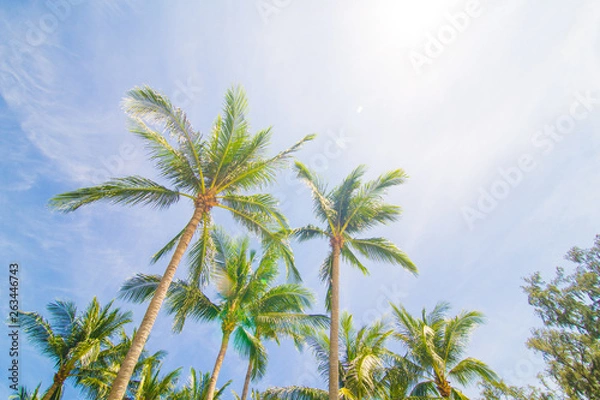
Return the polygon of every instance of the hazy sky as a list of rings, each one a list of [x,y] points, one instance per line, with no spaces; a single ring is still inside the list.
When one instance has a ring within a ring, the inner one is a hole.
[[[364,324],[388,313],[387,300],[400,301],[413,313],[443,300],[451,302],[455,311],[474,308],[485,312],[488,322],[474,333],[469,353],[484,360],[512,384],[531,383],[542,365],[523,345],[531,328],[538,323],[521,289],[522,278],[540,269],[548,278],[571,246],[589,247],[600,228],[600,2],[590,0],[532,2],[523,0],[331,1],[294,0],[222,1],[115,1],[50,0],[3,3],[0,12],[0,102],[2,178],[0,247],[5,265],[17,261],[21,266],[20,308],[45,312],[44,305],[57,298],[74,300],[82,309],[96,294],[103,303],[112,299],[123,281],[137,272],[160,273],[166,263],[150,266],[147,259],[187,222],[191,208],[183,202],[167,211],[94,205],[68,215],[53,214],[45,207],[50,196],[117,176],[154,174],[141,143],[127,130],[120,103],[127,89],[146,83],[165,93],[188,113],[195,128],[206,133],[221,107],[224,92],[233,84],[242,84],[248,91],[252,129],[274,126],[273,152],[312,132],[320,136],[296,155],[334,185],[358,164],[368,164],[370,177],[394,168],[404,168],[411,178],[388,198],[405,209],[401,221],[371,233],[392,238],[419,266],[418,279],[395,267],[370,263],[371,277],[343,268],[342,305]],[[211,371],[220,338],[217,325],[189,323],[181,335],[170,333],[171,318],[161,313],[149,342],[150,350],[166,349],[165,371],[181,366]],[[298,354],[289,342],[280,347],[270,346],[270,372],[257,386],[300,384],[324,386],[315,374],[310,353]],[[273,190],[294,227],[313,222],[308,191],[284,170]],[[317,292],[321,311],[324,290],[316,275],[327,244],[294,244],[298,264],[307,284]],[[50,386],[53,365],[22,338],[22,384]],[[240,393],[245,366],[231,348],[218,383],[235,378],[233,389]],[[235,233],[243,232],[219,214],[216,219]],[[117,303],[134,311],[137,325],[144,307]],[[6,314],[8,299],[3,289],[2,312]],[[7,381],[3,378],[1,394],[7,393]],[[77,398],[71,389],[64,399]],[[9,361],[3,349],[3,366]]]

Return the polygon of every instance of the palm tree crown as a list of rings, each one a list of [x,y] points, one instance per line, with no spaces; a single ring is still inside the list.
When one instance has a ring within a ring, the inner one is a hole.
[[[21,326],[32,342],[46,355],[55,361],[56,372],[54,376],[54,382],[44,395],[43,400],[56,399],[61,399],[64,382],[68,379],[77,379],[86,375],[95,361],[113,351],[112,338],[120,333],[123,326],[131,321],[131,312],[122,313],[118,308],[111,309],[112,301],[103,308],[95,297],[82,314],[78,314],[77,306],[72,302],[66,301],[56,301],[46,306],[51,315],[49,320],[44,319],[40,314],[33,312],[22,312],[21,317]]]
[[[419,371],[422,380],[412,389],[412,396],[419,396],[438,395],[443,398],[466,399],[465,395],[451,383],[454,381],[463,386],[471,383],[479,377],[485,381],[497,381],[497,376],[486,364],[479,360],[471,357],[463,358],[470,334],[475,327],[483,322],[483,315],[476,311],[465,311],[452,318],[445,317],[450,307],[447,303],[439,303],[429,314],[424,309],[420,318],[413,317],[404,307],[392,305],[397,327],[396,337],[406,346],[408,352],[406,360]]]

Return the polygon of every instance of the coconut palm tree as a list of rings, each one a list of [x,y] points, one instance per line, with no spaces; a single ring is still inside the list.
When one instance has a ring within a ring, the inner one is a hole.
[[[490,382],[498,380],[497,376],[486,364],[479,360],[471,357],[463,358],[470,335],[475,327],[483,322],[483,315],[476,311],[464,311],[452,318],[445,317],[450,307],[447,303],[440,303],[428,314],[424,308],[420,318],[415,318],[403,307],[392,304],[397,328],[395,335],[407,348],[406,360],[414,366],[419,366],[421,379],[412,390],[411,396],[439,396],[446,399],[466,399],[465,395],[452,383],[454,381],[460,385],[467,385],[479,379]]]
[[[338,397],[347,400],[353,400],[382,399],[386,398],[387,388],[385,380],[386,374],[386,363],[395,356],[386,347],[387,341],[393,333],[381,320],[370,326],[363,326],[359,329],[354,328],[353,317],[345,312],[341,317],[341,325],[340,340],[342,345],[340,351],[339,375],[340,379]],[[271,388],[263,393],[265,400],[324,400],[329,398],[328,391],[307,387],[294,386],[282,388]],[[327,332],[323,331],[308,340],[316,359],[318,370],[325,380],[329,379],[329,364],[330,342]]]
[[[131,312],[122,313],[118,308],[111,309],[112,301],[102,308],[95,297],[82,314],[78,315],[77,308],[73,302],[65,301],[56,301],[46,306],[51,315],[49,320],[44,319],[40,314],[33,312],[22,312],[21,317],[21,327],[30,340],[46,355],[55,361],[56,372],[54,376],[53,383],[43,396],[42,400],[57,400],[61,398],[64,383],[67,379],[83,375],[93,362],[102,356],[104,350],[112,346],[111,338],[117,335],[125,324],[131,322]]]
[[[192,367],[190,370],[190,376],[186,385],[182,388],[176,391],[170,396],[169,395],[168,400],[202,400],[206,399],[208,389],[211,375],[210,373],[206,373],[202,374],[198,372]],[[214,398],[215,400],[221,398],[226,388],[230,385],[231,381],[228,381],[223,387],[215,391]]]
[[[274,310],[293,309],[303,309],[310,306],[314,296],[300,284],[291,283],[272,286],[278,272],[278,264],[281,254],[270,248],[265,251],[259,261],[255,251],[249,249],[249,238],[232,240],[220,229],[214,228],[210,234],[215,247],[213,274],[218,300],[214,302],[203,293],[203,287],[196,282],[181,280],[174,281],[167,295],[167,312],[174,315],[174,330],[180,333],[187,318],[206,321],[219,321],[221,325],[222,341],[210,380],[206,400],[213,400],[217,381],[232,334],[238,348],[260,347],[257,339],[245,328],[256,320],[281,326],[292,324],[297,316],[274,312]],[[162,278],[157,275],[140,274],[125,282],[121,290],[121,296],[136,303],[150,299],[158,288]],[[255,271],[251,265],[258,260],[258,265]]]
[[[383,197],[390,187],[402,184],[406,178],[406,174],[399,169],[384,174],[374,180],[363,183],[361,180],[366,170],[364,166],[359,166],[346,177],[339,186],[329,190],[321,183],[317,176],[301,163],[296,161],[297,176],[310,188],[314,202],[314,214],[326,226],[323,228],[312,225],[294,230],[296,237],[302,241],[317,238],[329,240],[330,251],[322,267],[321,276],[329,285],[326,304],[331,314],[330,340],[331,346],[329,365],[329,400],[337,399],[339,389],[338,362],[338,352],[334,350],[339,347],[339,296],[340,258],[365,273],[369,272],[354,253],[357,252],[366,258],[400,265],[416,275],[417,269],[410,259],[390,241],[382,237],[358,238],[356,236],[377,225],[395,221],[400,215],[400,207],[384,203]]]
[[[70,212],[88,204],[100,201],[128,205],[148,205],[158,208],[167,208],[183,198],[191,201],[193,211],[189,223],[153,258],[153,262],[175,249],[162,278],[161,283],[148,307],[128,354],[123,362],[110,394],[109,400],[121,400],[126,391],[127,385],[153,326],[178,266],[195,232],[199,231],[199,238],[190,251],[191,260],[190,281],[195,283],[207,279],[213,245],[209,234],[212,223],[212,211],[215,207],[227,210],[238,222],[262,238],[264,246],[280,252],[284,258],[290,275],[298,277],[291,250],[285,238],[287,222],[276,206],[276,200],[268,194],[246,195],[242,192],[262,187],[272,182],[276,173],[302,144],[314,136],[309,135],[290,148],[270,157],[265,154],[272,134],[270,128],[251,135],[246,117],[248,100],[240,87],[227,90],[222,115],[218,117],[208,138],[193,129],[185,113],[170,102],[168,98],[149,87],[141,87],[129,91],[123,105],[129,117],[132,132],[143,139],[159,172],[170,184],[170,188],[145,177],[135,176],[113,179],[100,185],[76,190],[58,195],[51,199],[50,206],[56,210]]]

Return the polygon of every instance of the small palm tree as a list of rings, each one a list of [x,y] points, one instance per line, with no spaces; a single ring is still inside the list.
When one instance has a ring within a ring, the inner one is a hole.
[[[176,391],[170,396],[169,395],[168,400],[205,400],[207,395],[211,374],[207,373],[202,374],[198,372],[192,367],[190,370],[190,376],[186,385],[182,388]],[[225,390],[231,383],[229,380],[223,387],[215,391],[214,398],[215,400],[221,398]]]
[[[483,362],[474,358],[462,358],[465,352],[469,337],[475,327],[483,322],[483,315],[476,311],[463,312],[453,318],[446,317],[449,307],[448,303],[440,303],[428,314],[424,309],[420,318],[413,317],[404,307],[392,305],[397,327],[395,337],[401,341],[407,349],[406,361],[419,368],[421,381],[414,386],[411,396],[438,396],[449,399],[466,399],[465,395],[456,387],[452,384],[451,379],[464,386],[471,383],[480,378],[487,382],[497,381],[497,375]]]
[[[371,181],[362,184],[361,180],[366,170],[364,166],[360,166],[350,173],[340,185],[329,191],[309,169],[296,161],[297,176],[304,181],[311,190],[314,201],[314,210],[316,217],[326,226],[322,228],[312,225],[295,230],[295,235],[302,241],[317,238],[329,240],[330,252],[323,265],[321,272],[322,279],[328,282],[329,286],[326,304],[331,314],[330,342],[331,346],[329,365],[329,400],[337,400],[339,388],[338,363],[339,331],[339,298],[340,256],[347,262],[367,274],[368,270],[355,255],[355,251],[369,259],[397,264],[416,275],[417,269],[410,259],[390,241],[384,238],[359,238],[355,236],[377,225],[394,221],[399,217],[401,209],[397,206],[387,204],[382,200],[388,188],[401,184],[406,180],[406,174],[400,169],[389,172]]]
[[[240,192],[262,187],[272,182],[277,171],[285,164],[291,153],[299,149],[304,142],[314,137],[309,135],[290,148],[269,158],[265,154],[271,135],[270,128],[251,135],[246,117],[247,109],[246,97],[241,87],[227,91],[222,116],[218,117],[208,138],[193,129],[185,113],[172,105],[169,99],[149,87],[131,89],[123,105],[130,118],[131,131],[143,139],[159,172],[174,188],[169,188],[147,178],[136,176],[114,179],[98,186],[80,189],[58,195],[51,199],[50,206],[59,211],[70,212],[94,202],[101,201],[127,205],[139,204],[165,208],[184,198],[192,201],[193,212],[189,223],[153,258],[153,262],[175,249],[157,290],[148,307],[129,352],[122,364],[108,400],[121,400],[156,319],[179,264],[195,232],[200,231],[199,236],[190,253],[191,258],[190,281],[194,283],[206,280],[214,246],[210,239],[213,207],[225,209],[241,224],[261,237],[265,247],[278,251],[284,258],[290,274],[298,279],[291,250],[286,240],[287,222],[276,206],[277,201],[268,194],[245,195]],[[173,139],[163,136],[163,131],[171,135]]]
[[[206,321],[221,321],[222,341],[208,387],[206,399],[213,400],[217,381],[232,334],[237,348],[247,348],[258,347],[257,339],[245,328],[253,325],[254,320],[282,325],[291,323],[296,320],[296,316],[279,314],[273,311],[289,308],[294,309],[303,309],[310,306],[313,296],[309,291],[300,285],[292,283],[272,286],[277,275],[280,253],[269,248],[258,261],[258,267],[254,271],[252,265],[257,259],[256,251],[249,250],[249,242],[247,238],[232,240],[220,229],[214,228],[211,234],[215,247],[213,275],[219,300],[214,302],[207,297],[197,282],[178,280],[174,282],[167,296],[167,311],[174,316],[174,330],[180,333],[187,318]],[[161,276],[140,274],[125,282],[121,290],[121,297],[136,302],[141,302],[151,298],[161,282]]]
[[[131,400],[158,400],[165,399],[173,393],[180,373],[180,369],[175,370],[161,376],[161,363],[157,359],[153,362],[147,362],[143,367],[138,381],[134,390]]]
[[[26,388],[21,386],[18,391],[16,395],[16,398],[15,396],[9,397],[9,399],[20,400],[39,400],[41,399],[40,386],[42,385],[38,385],[34,390],[34,391],[30,393]]]
[[[341,361],[339,365],[340,388],[337,397],[347,400],[386,399],[387,388],[385,379],[386,375],[386,364],[394,355],[386,347],[387,340],[393,333],[384,322],[379,321],[370,326],[364,326],[357,330],[354,326],[353,319],[350,314],[344,313],[341,317],[341,326],[340,339],[342,344],[339,354]],[[329,398],[327,391],[308,387],[294,386],[282,388],[272,388],[263,393],[265,400],[324,400]],[[322,332],[307,341],[316,358],[318,370],[325,380],[329,379],[329,364],[330,340],[326,332]]]
[[[86,368],[83,374],[75,376],[75,385],[81,388],[82,395],[90,399],[105,399],[108,395],[113,382],[117,376],[120,366],[128,351],[131,345],[132,339],[136,334],[135,329],[132,336],[127,335],[123,329],[120,334],[118,340],[101,352],[98,358]],[[158,364],[168,354],[164,351],[158,351],[150,355],[145,349],[141,355],[128,386],[126,393],[125,398],[129,400],[133,399],[145,368],[149,363]]]
[[[78,315],[76,306],[73,302],[65,301],[56,301],[46,306],[51,315],[50,320],[44,319],[40,314],[33,312],[23,312],[21,316],[21,326],[33,344],[40,348],[43,353],[55,361],[56,371],[51,387],[45,393],[42,400],[57,400],[61,398],[64,382],[68,379],[83,375],[93,362],[102,357],[103,351],[112,346],[111,338],[117,335],[125,324],[131,322],[131,312],[122,313],[118,308],[111,309],[112,301],[102,308],[95,297],[83,313]]]

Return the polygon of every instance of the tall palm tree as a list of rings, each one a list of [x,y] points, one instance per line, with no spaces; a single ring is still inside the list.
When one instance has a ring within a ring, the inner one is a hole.
[[[450,381],[453,380],[462,386],[467,385],[480,378],[489,382],[495,381],[499,378],[486,364],[479,360],[471,357],[463,358],[470,335],[475,327],[483,322],[483,315],[476,311],[464,311],[452,318],[445,317],[450,307],[447,303],[440,303],[429,313],[423,310],[420,318],[413,317],[404,307],[392,305],[397,327],[396,336],[407,348],[407,361],[420,368],[421,380],[410,393],[414,396],[426,396],[431,395],[449,399],[466,399],[465,395]]]
[[[384,174],[374,180],[362,183],[361,180],[366,170],[364,166],[359,166],[346,177],[339,186],[329,190],[321,183],[317,176],[301,163],[296,162],[297,175],[310,188],[314,202],[314,214],[326,226],[323,228],[311,225],[295,230],[295,235],[301,240],[319,238],[329,240],[330,250],[321,270],[321,277],[329,283],[327,306],[331,314],[330,342],[331,346],[329,365],[329,394],[330,400],[338,399],[338,352],[334,350],[339,347],[339,297],[340,257],[366,274],[368,271],[355,254],[354,250],[366,258],[400,265],[416,275],[417,269],[408,256],[387,239],[379,237],[367,238],[359,238],[355,236],[377,225],[395,221],[400,215],[400,207],[384,203],[383,197],[390,187],[402,184],[406,178],[406,174],[399,169]]]
[[[353,317],[345,312],[341,317],[341,326],[340,339],[342,344],[339,354],[341,358],[339,365],[340,388],[337,397],[348,400],[386,399],[387,388],[385,380],[386,372],[386,365],[393,355],[385,346],[393,331],[383,322],[379,321],[370,326],[363,326],[359,329],[354,328]],[[329,398],[328,391],[307,387],[294,386],[282,388],[270,388],[263,394],[266,400],[324,400]],[[329,379],[329,365],[330,339],[326,332],[321,332],[308,342],[314,353],[319,371],[325,380]]]
[[[203,287],[196,282],[181,280],[174,281],[167,295],[167,312],[174,315],[174,331],[181,331],[187,318],[206,321],[221,321],[222,341],[210,380],[206,400],[213,400],[217,381],[232,334],[238,348],[250,348],[252,343],[258,348],[256,338],[244,327],[252,324],[253,319],[282,325],[291,324],[295,319],[294,315],[285,315],[272,311],[285,308],[302,309],[310,306],[313,296],[308,290],[299,284],[291,283],[272,286],[278,272],[278,264],[281,254],[271,249],[264,252],[255,271],[251,266],[257,259],[256,251],[249,250],[249,238],[233,240],[220,229],[214,228],[210,234],[215,247],[213,274],[218,299],[215,303],[203,293]],[[161,276],[139,274],[133,278],[125,282],[121,290],[121,296],[131,301],[140,302],[150,299],[160,284]]]
[[[194,283],[208,278],[207,268],[213,252],[209,233],[212,221],[212,210],[216,207],[227,210],[238,222],[262,238],[264,246],[279,251],[285,259],[290,274],[297,277],[292,252],[285,238],[287,222],[276,206],[276,200],[268,194],[245,195],[240,192],[262,187],[272,182],[277,171],[302,144],[314,136],[309,135],[293,146],[272,157],[265,156],[271,135],[270,128],[251,135],[246,117],[248,101],[241,87],[227,90],[222,115],[218,117],[208,138],[193,129],[185,113],[170,102],[168,98],[147,86],[130,90],[123,104],[131,125],[130,130],[144,140],[159,172],[173,187],[169,188],[150,179],[138,176],[113,179],[98,186],[83,188],[55,196],[50,202],[50,207],[63,212],[72,212],[83,206],[99,201],[128,205],[142,204],[162,208],[168,207],[183,198],[190,200],[193,206],[192,216],[187,225],[153,258],[154,262],[176,248],[162,278],[160,285],[148,307],[127,356],[122,364],[108,400],[121,400],[126,391],[127,385],[153,326],[179,264],[195,232],[199,230],[199,236],[190,253],[191,257],[190,281]]]
[[[65,301],[56,301],[46,306],[51,315],[49,320],[44,319],[40,314],[33,312],[23,312],[21,316],[21,326],[33,344],[40,348],[43,353],[55,361],[56,371],[54,375],[53,383],[43,396],[42,400],[57,400],[61,398],[64,383],[67,379],[83,375],[93,362],[101,355],[103,351],[112,346],[111,339],[120,332],[123,326],[131,321],[131,312],[122,313],[118,308],[111,309],[112,301],[102,308],[95,297],[82,314],[78,315],[77,308],[73,302]]]
[[[192,367],[190,370],[190,376],[186,385],[180,389],[174,392],[171,396],[167,397],[170,400],[205,400],[207,395],[211,374],[207,373],[202,374],[198,372]],[[231,383],[229,380],[223,387],[215,391],[214,398],[215,400],[221,398],[225,390]]]

